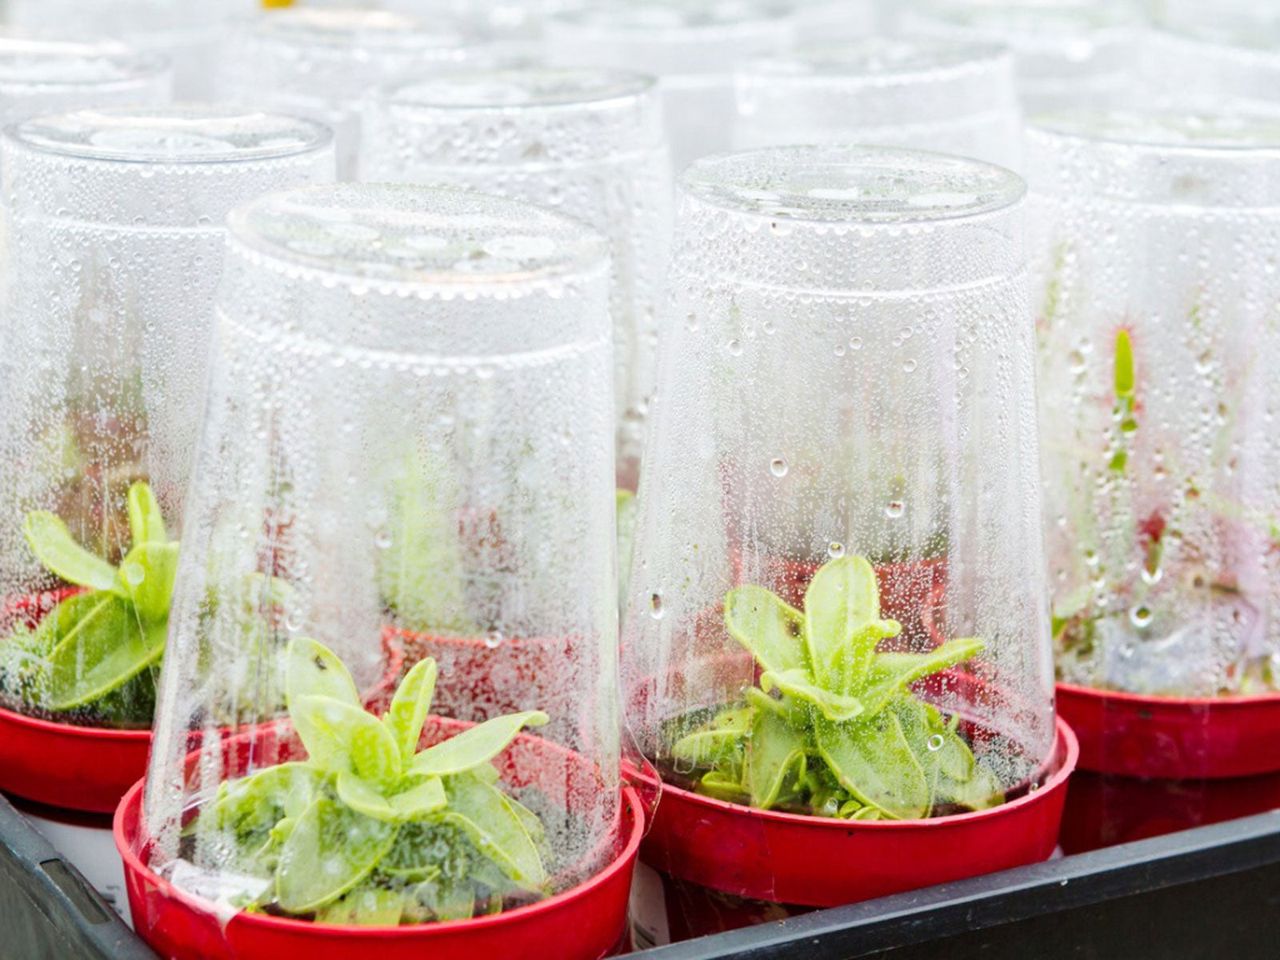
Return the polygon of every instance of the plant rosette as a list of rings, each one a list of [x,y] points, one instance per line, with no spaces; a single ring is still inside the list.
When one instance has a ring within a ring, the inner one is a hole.
[[[290,724],[223,740],[224,767],[233,775],[184,826],[184,837],[206,837],[231,854],[238,893],[212,902],[191,891],[210,875],[180,860],[163,877],[148,866],[150,850],[141,825],[141,783],[134,786],[117,811],[115,829],[136,929],[164,956],[248,960],[305,954],[314,960],[351,956],[356,949],[375,949],[379,957],[543,957],[554,942],[556,956],[596,960],[619,945],[624,933],[631,872],[643,827],[643,814],[630,787],[623,790],[620,821],[583,863],[606,862],[604,869],[570,887],[585,869],[581,864],[552,864],[540,817],[513,795],[526,790],[549,798],[604,789],[593,766],[571,751],[520,730],[546,723],[547,715],[530,710],[474,724],[430,715],[437,670],[434,660],[422,660],[409,671],[380,719],[362,708],[342,662],[315,641],[298,639],[290,647],[287,684]],[[245,774],[252,759],[282,748],[282,762]],[[195,870],[179,888],[180,864]],[[187,769],[194,770],[200,756],[191,754]]]
[[[168,539],[158,505],[147,483],[137,482],[129,489],[127,502],[132,544],[117,569],[78,545],[61,519],[43,511],[30,513],[23,528],[29,545],[48,570],[71,586],[8,600],[0,614],[0,624],[9,634],[0,641],[0,686],[9,702],[22,703],[22,710],[0,708],[0,790],[49,806],[91,813],[112,813],[129,787],[144,775],[150,746],[156,675],[164,648],[179,544]],[[401,649],[387,642],[387,671],[369,696],[376,697],[394,686],[404,663]]]
[[[1053,852],[1077,747],[1069,729],[1059,721],[1051,756],[1009,797],[995,775],[970,748],[990,734],[956,715],[948,717],[917,693],[938,678],[965,679],[953,669],[981,652],[985,642],[975,638],[951,640],[921,654],[880,648],[902,631],[897,621],[881,619],[875,570],[864,558],[851,556],[828,562],[815,573],[806,589],[803,613],[761,586],[737,586],[724,599],[725,630],[756,660],[757,681],[741,698],[695,723],[681,722],[668,731],[670,761],[689,788],[663,783],[661,800],[642,852],[643,861],[665,874],[731,895],[807,907],[832,906],[1043,860]]]

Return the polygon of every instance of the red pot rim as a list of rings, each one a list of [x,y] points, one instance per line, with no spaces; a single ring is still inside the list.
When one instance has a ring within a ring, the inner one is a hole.
[[[644,811],[634,788],[624,784],[621,788],[623,802],[620,816],[627,839],[609,864],[586,881],[550,897],[497,914],[465,919],[410,925],[379,925],[360,926],[323,923],[238,911],[231,921],[254,927],[287,931],[309,931],[317,935],[336,934],[382,939],[429,938],[434,930],[446,933],[462,928],[479,930],[517,924],[526,918],[557,909],[562,904],[579,898],[604,885],[632,866],[645,830]],[[113,837],[127,873],[141,874],[164,896],[182,903],[192,910],[212,914],[217,912],[216,905],[179,889],[153,871],[133,848],[131,834],[140,829],[141,797],[146,779],[134,784],[122,800],[113,818]]]
[[[1016,799],[985,810],[912,820],[851,820],[758,809],[713,798],[662,781],[660,785],[663,797],[669,794],[679,796],[682,801],[746,819],[756,819],[773,823],[781,827],[802,825],[807,828],[828,829],[834,833],[847,834],[850,830],[874,832],[913,831],[933,829],[945,829],[972,822],[992,819],[1004,814],[1009,814],[1033,803],[1066,782],[1073,772],[1079,758],[1079,744],[1073,729],[1060,717],[1055,717],[1055,747],[1047,763],[1051,766],[1061,753],[1057,767],[1039,787]],[[632,775],[649,785],[653,784],[653,778],[635,770]]]
[[[1227,695],[1216,697],[1183,697],[1114,691],[1063,682],[1057,682],[1056,687],[1059,692],[1082,699],[1108,701],[1134,706],[1151,707],[1164,707],[1172,709],[1201,708],[1244,710],[1268,706],[1280,707],[1280,692],[1244,695]]]

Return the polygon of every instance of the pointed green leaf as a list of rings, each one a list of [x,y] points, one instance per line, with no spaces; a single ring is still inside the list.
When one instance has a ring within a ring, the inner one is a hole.
[[[422,819],[443,809],[448,803],[442,780],[437,777],[432,777],[423,782],[391,796],[390,803],[398,818],[403,821]]]
[[[1118,399],[1123,399],[1133,397],[1136,381],[1134,360],[1130,335],[1127,329],[1122,328],[1117,331],[1115,342],[1114,359],[1114,384],[1115,394]]]
[[[878,586],[874,569],[866,559],[860,556],[850,555],[829,561],[819,568],[808,586],[805,596],[805,639],[815,676],[821,682],[829,676],[831,666],[837,655],[852,638],[866,636],[864,629],[879,618],[880,608]],[[874,648],[874,641],[871,650],[862,651],[862,658],[869,657]]]
[[[869,713],[878,711],[899,691],[918,680],[949,668],[972,658],[985,648],[985,642],[977,638],[965,638],[950,641],[925,654],[903,653],[878,654],[874,659],[862,697]]]
[[[545,840],[545,828],[540,819],[534,812],[513,798],[508,795],[506,799],[508,805],[520,820],[530,838],[536,846],[540,846]]]
[[[75,541],[65,523],[54,514],[46,511],[34,511],[27,514],[24,524],[24,535],[32,551],[46,568],[66,582],[126,597],[126,592],[117,577],[115,568],[104,560],[92,554]]]
[[[290,707],[290,717],[312,763],[326,772],[335,773],[350,771],[381,786],[390,784],[401,774],[398,749],[391,735],[379,720],[361,708],[326,696],[299,696]]]
[[[66,711],[87,705],[114,691],[158,661],[163,655],[167,632],[166,624],[142,625],[128,604],[113,595],[96,594],[102,599],[79,619],[52,651],[49,658],[49,710]]]
[[[433,778],[409,787],[401,792],[388,794],[375,784],[350,771],[344,771],[337,776],[336,787],[339,799],[358,813],[387,822],[400,823],[422,818],[439,811],[447,805],[447,798],[440,778]]]
[[[335,901],[323,907],[317,912],[316,921],[322,923],[356,926],[399,926],[403,915],[406,895],[403,890],[383,888],[372,883],[365,883],[357,887]]]
[[[408,765],[416,753],[423,726],[431,705],[437,676],[437,666],[434,659],[428,658],[417,663],[402,680],[386,713],[382,719],[398,746],[403,764]]]
[[[290,642],[286,657],[286,706],[291,705],[296,697],[312,695],[328,697],[362,709],[362,703],[353,680],[342,661],[324,645],[308,637],[297,637]]]
[[[756,711],[748,707],[723,711],[713,720],[712,725],[683,736],[671,746],[672,759],[687,761],[697,767],[713,766],[721,760],[740,753],[742,742],[749,731]]]
[[[336,782],[336,791],[339,799],[353,810],[365,816],[387,822],[397,822],[398,818],[388,799],[378,787],[348,769],[338,774]]]
[[[522,822],[499,789],[468,775],[449,777],[446,786],[449,796],[449,806],[442,819],[464,831],[480,853],[492,860],[513,882],[526,889],[536,890],[546,881],[546,873],[540,855]]]
[[[724,600],[724,614],[726,627],[733,638],[751,653],[764,669],[776,672],[805,669],[807,665],[802,642],[804,627],[804,616],[771,592],[759,586],[745,585],[730,590]]]
[[[787,777],[804,759],[807,744],[805,735],[771,713],[757,712],[746,754],[746,786],[750,795],[752,806],[762,809],[769,809],[779,800]]]
[[[413,774],[439,776],[460,773],[489,762],[508,746],[525,726],[536,727],[548,722],[549,717],[541,711],[527,711],[493,718],[470,728],[451,738],[426,749],[415,757],[410,768]]]
[[[178,543],[145,542],[133,547],[123,559],[118,572],[118,578],[141,619],[148,624],[165,621],[168,617],[178,562]]]
[[[809,682],[809,672],[801,670],[793,670],[780,674],[769,672],[762,674],[760,681],[761,688],[766,691],[776,688],[789,697],[813,705],[828,720],[836,722],[850,721],[864,712],[864,706],[858,698],[828,691]]]
[[[818,723],[814,729],[818,750],[842,786],[861,802],[874,806],[895,819],[912,819],[927,816],[931,805],[930,785],[903,732],[897,716],[891,711],[883,711],[868,721],[845,724]]]
[[[127,509],[132,541],[131,545],[135,547],[145,543],[164,544],[168,542],[167,534],[159,505],[149,484],[139,481],[130,486],[127,496]]]
[[[395,840],[397,827],[363,815],[325,796],[316,798],[296,822],[281,850],[276,873],[276,899],[282,909],[290,913],[308,913],[325,906],[352,889],[368,876],[391,848]]]

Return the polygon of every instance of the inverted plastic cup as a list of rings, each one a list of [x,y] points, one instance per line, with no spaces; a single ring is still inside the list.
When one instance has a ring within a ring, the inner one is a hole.
[[[1280,126],[1271,116],[1112,111],[1047,117],[1028,132],[1033,191],[1042,409],[1056,411],[1043,432],[1052,596],[1062,708],[1081,728],[1082,766],[1102,773],[1170,779],[1241,777],[1277,771],[1274,753],[1260,745],[1275,738],[1280,637],[1271,625],[1276,575],[1270,518],[1280,507],[1272,488],[1277,457],[1270,422],[1280,398],[1267,368],[1278,345],[1269,319],[1278,293]]]
[[[991,843],[1003,810],[1031,794],[1035,828],[1009,832],[997,849],[1004,866],[1045,857],[1052,848],[1073,749],[1055,732],[1034,407],[1035,348],[1024,279],[1022,180],[1005,169],[971,160],[890,148],[821,146],[766,149],[699,160],[682,178],[658,390],[639,496],[632,581],[622,649],[628,718],[667,784],[644,857],[664,872],[730,894],[818,906],[958,877],[939,857],[908,877],[857,855],[864,840],[893,830],[914,838],[941,824],[967,825]],[[766,852],[825,828],[832,861],[808,864],[826,890],[800,883]]]
[[[1139,66],[1141,21],[1130,5],[1106,0],[1052,0],[1030,3],[1013,0],[926,0],[903,11],[899,22],[904,32],[1001,43],[1012,49],[1015,59],[1019,95],[1026,115],[1079,106],[1102,108],[1130,102],[1136,97],[1141,81]]]
[[[212,95],[212,77],[218,51],[232,17],[247,14],[255,8],[254,0],[219,0],[209,3],[190,3],[183,0],[112,0],[108,3],[86,2],[79,0],[13,0],[8,6],[8,23],[19,29],[52,36],[64,36],[71,30],[78,37],[98,37],[128,44],[135,49],[163,56],[174,66],[174,95],[181,100],[206,99]]]
[[[697,157],[729,149],[733,143],[733,72],[749,58],[785,49],[794,41],[794,19],[790,8],[762,0],[697,0],[691,3],[668,0],[659,3],[635,4],[598,3],[560,13],[548,20],[545,39],[549,58],[558,65],[621,68],[658,76],[673,165],[678,171]]]
[[[143,763],[164,639],[186,485],[199,422],[211,322],[211,299],[221,271],[224,217],[231,207],[274,187],[302,185],[332,177],[332,137],[312,121],[221,107],[91,109],[32,118],[7,127],[0,156],[7,207],[8,301],[0,337],[3,347],[0,478],[0,593],[4,598],[0,707],[5,721],[4,787],[42,802],[108,810]],[[46,784],[66,775],[64,758],[91,741],[103,762],[76,771],[83,789],[54,796]],[[10,711],[34,722],[10,721]]]
[[[170,99],[171,69],[168,60],[158,54],[139,52],[108,41],[72,41],[29,37],[14,33],[2,33],[0,37],[0,118],[6,123],[36,114],[59,110],[134,104],[145,105],[159,104]]]
[[[1145,36],[1142,64],[1146,100],[1204,111],[1276,109],[1280,102],[1280,12],[1265,5],[1230,2],[1210,5],[1194,4],[1183,1],[1167,3],[1155,25]]]
[[[988,43],[922,38],[901,40],[878,37],[844,43],[802,47],[789,54],[753,60],[738,71],[736,144],[740,148],[793,144],[853,142],[925,149],[977,158],[1017,169],[1021,153],[1021,122],[1015,87],[1012,56],[1005,47]]]
[[[511,200],[399,185],[343,185],[273,194],[232,214],[226,275],[220,289],[207,416],[192,485],[153,752],[141,812],[133,807],[130,847],[146,877],[133,916],[151,942],[166,943],[174,910],[228,937],[214,957],[263,935],[248,955],[263,956],[271,936],[319,937],[333,924],[355,937],[371,936],[436,942],[435,920],[467,920],[478,937],[583,898],[634,853],[638,818],[624,812],[618,760],[611,372],[607,250],[604,240],[579,222]],[[416,663],[391,702],[366,713],[352,697],[378,671],[391,635],[435,659]],[[248,860],[247,835],[225,818],[236,795],[284,842],[279,862]],[[623,909],[615,896],[591,925],[587,956],[603,955],[621,933]],[[308,776],[318,807],[298,820],[272,804],[292,792],[270,778]],[[248,897],[276,896],[271,923],[235,909]],[[522,673],[517,660],[529,645],[551,651],[538,673]],[[447,638],[471,657],[464,668],[440,640]],[[311,839],[283,839],[309,823],[321,832]],[[284,711],[278,726],[259,726],[258,717]],[[210,734],[218,723],[234,729],[225,742]],[[265,770],[260,789],[243,780]]]
[[[364,126],[363,165],[365,179],[451,187],[507,196],[564,212],[586,222],[608,237],[612,264],[610,307],[614,322],[615,398],[617,412],[619,484],[635,489],[644,421],[652,396],[659,290],[666,267],[670,226],[670,176],[659,100],[651,78],[611,70],[534,68],[514,70],[464,70],[382,88],[371,99]]]
[[[356,177],[363,97],[373,88],[401,76],[461,63],[467,55],[463,39],[449,27],[442,29],[408,15],[381,10],[349,8],[319,9],[300,8],[266,13],[239,23],[226,43],[218,65],[217,86],[220,96],[237,102],[259,103],[319,119],[334,129],[337,137],[339,179]]]

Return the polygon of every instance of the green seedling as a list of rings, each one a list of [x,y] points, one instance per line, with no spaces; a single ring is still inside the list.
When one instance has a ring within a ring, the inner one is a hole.
[[[19,694],[26,705],[54,713],[87,712],[107,722],[149,723],[155,694],[153,670],[163,655],[178,557],[178,543],[168,539],[158,503],[146,482],[136,482],[128,489],[127,504],[131,543],[117,568],[79,545],[59,517],[44,510],[27,514],[23,532],[32,551],[47,570],[68,584],[84,589],[59,603],[32,629],[21,629],[0,647],[0,687]]]
[[[539,818],[505,791],[493,762],[525,728],[547,723],[546,713],[530,711],[494,718],[425,748],[419,746],[438,674],[435,660],[421,660],[403,679],[387,711],[380,718],[365,710],[348,671],[338,657],[314,639],[295,638],[285,656],[287,712],[308,756],[222,783],[215,801],[195,822],[193,832],[217,850],[234,850],[232,869],[263,880],[265,892],[246,907],[325,922],[364,925],[390,925],[462,918],[500,911],[511,898],[525,900],[545,895],[549,880],[542,855],[545,831]]]
[[[998,779],[977,760],[957,730],[958,717],[945,718],[937,708],[915,696],[911,684],[970,659],[985,647],[980,639],[955,639],[927,653],[878,652],[879,641],[899,635],[899,623],[881,618],[875,570],[864,557],[848,556],[824,564],[809,583],[802,613],[762,586],[740,586],[727,593],[723,618],[729,634],[752,654],[760,670],[758,684],[747,689],[743,701],[719,712],[712,721],[676,740],[670,750],[676,768],[698,772],[697,789],[716,798],[764,809],[779,808],[848,819],[910,819],[926,817],[943,808],[982,809],[1004,802]]]

